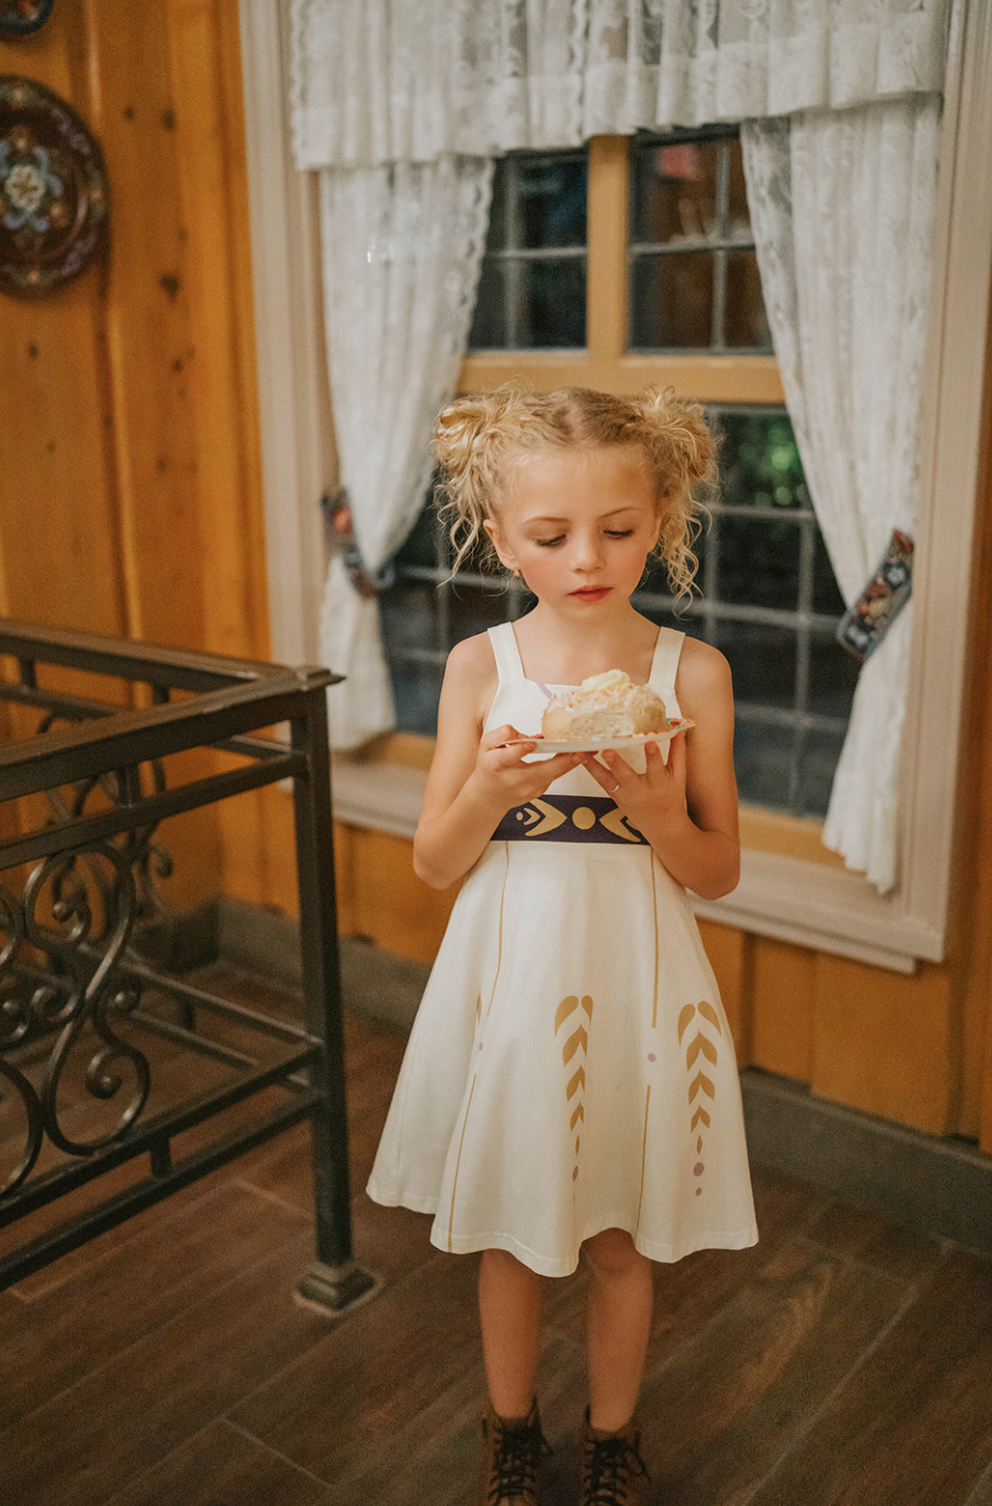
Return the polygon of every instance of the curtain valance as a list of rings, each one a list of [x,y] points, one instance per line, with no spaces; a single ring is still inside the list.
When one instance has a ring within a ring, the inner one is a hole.
[[[431,161],[443,155],[493,156],[518,148],[559,148],[577,145],[590,136],[786,115],[800,110],[841,108],[942,90],[950,0],[293,0],[293,145],[299,169],[368,166],[397,161]]]

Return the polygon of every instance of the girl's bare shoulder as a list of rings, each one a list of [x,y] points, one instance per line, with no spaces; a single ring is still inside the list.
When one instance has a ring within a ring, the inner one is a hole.
[[[448,655],[442,691],[442,701],[457,700],[463,709],[471,707],[475,714],[484,717],[493,698],[498,681],[498,672],[488,633],[484,632],[462,640],[455,644]]]
[[[724,655],[711,644],[686,636],[679,661],[677,684],[680,706],[684,715],[698,720],[699,711],[719,700],[725,700],[732,703],[732,680],[730,666]]]

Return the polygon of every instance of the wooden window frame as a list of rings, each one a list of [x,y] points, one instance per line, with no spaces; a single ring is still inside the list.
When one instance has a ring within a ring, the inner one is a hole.
[[[629,210],[628,137],[594,137],[589,142],[587,343],[585,350],[479,351],[470,353],[462,363],[458,384],[459,392],[479,391],[523,375],[536,390],[549,391],[564,385],[580,385],[621,393],[635,392],[652,383],[670,383],[684,397],[704,402],[784,404],[784,397],[775,356],[729,356],[653,354],[627,351],[629,282],[627,241]]]
[[[816,824],[745,811],[743,878],[735,894],[715,904],[696,902],[699,914],[751,932],[909,972],[920,959],[940,962],[945,953],[956,831],[956,800],[962,749],[975,507],[985,427],[983,407],[992,246],[992,90],[992,3],[971,4],[951,45],[933,265],[934,297],[922,433],[920,522],[918,527],[911,696],[904,740],[902,875],[898,891],[882,897],[859,875],[846,871],[820,848]],[[291,161],[288,118],[288,0],[240,0],[243,69],[273,656],[288,662],[319,659],[317,624],[323,580],[318,498],[334,477],[333,441],[326,400],[314,175],[297,174]],[[589,247],[591,277],[613,290],[588,320],[586,352],[536,352],[528,376],[543,391],[571,381],[606,387],[618,379],[628,391],[661,379],[699,401],[781,403],[782,391],[774,358],[628,355],[618,344],[626,317],[626,255],[616,234]],[[384,830],[408,831],[415,816],[409,797],[391,805],[392,775],[367,779],[354,802],[356,818]],[[599,196],[596,219],[627,229],[626,175],[597,169],[590,178],[590,194]],[[498,384],[519,369],[519,353],[476,353],[464,363],[462,386]],[[592,150],[598,163],[626,149],[616,138],[596,138]]]

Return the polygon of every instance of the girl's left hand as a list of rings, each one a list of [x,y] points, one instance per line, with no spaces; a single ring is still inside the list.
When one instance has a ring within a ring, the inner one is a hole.
[[[667,765],[657,743],[645,743],[645,770],[643,774],[634,770],[620,754],[611,749],[598,755],[584,754],[582,762],[597,782],[638,829],[643,829],[642,822],[650,821],[655,827],[684,820],[686,815],[686,761],[685,730],[675,734],[669,745],[669,756]]]

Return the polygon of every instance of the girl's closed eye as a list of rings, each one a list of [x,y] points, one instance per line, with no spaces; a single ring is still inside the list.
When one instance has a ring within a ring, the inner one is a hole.
[[[627,529],[606,530],[607,536],[611,538],[618,539],[626,538],[632,536],[634,532],[634,528],[625,528]]]
[[[551,548],[563,542],[565,537],[562,533],[558,535],[550,538],[539,538],[534,541],[537,546],[543,548]]]

